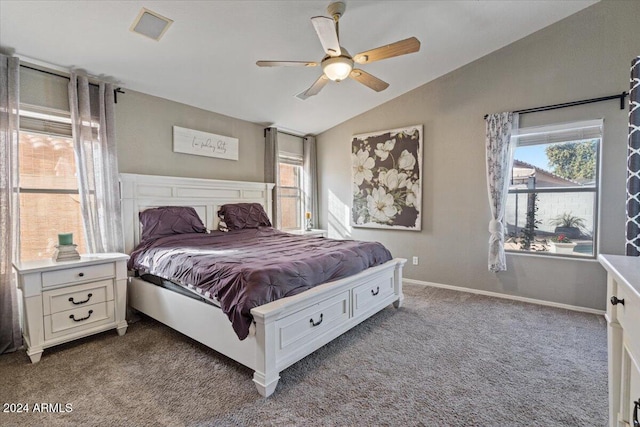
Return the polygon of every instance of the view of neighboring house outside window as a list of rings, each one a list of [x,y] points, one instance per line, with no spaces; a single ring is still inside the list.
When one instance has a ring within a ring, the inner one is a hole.
[[[303,143],[303,138],[298,136],[283,132],[278,132],[279,161],[278,206],[278,210],[280,217],[280,228],[283,230],[301,230],[304,225],[304,216]]]
[[[594,258],[597,254],[597,221],[599,182],[598,170],[599,156],[602,137],[602,120],[590,121],[521,129],[513,136],[517,141],[505,214],[507,233],[505,240],[505,249],[509,251],[571,257]]]
[[[60,233],[73,233],[73,242],[78,245],[77,249],[80,254],[86,251],[76,172],[76,166],[69,119],[53,115],[47,116],[36,114],[36,119],[26,111],[21,111],[21,127],[19,143],[20,198],[20,252],[21,260],[29,260],[49,258],[53,255]]]
[[[286,230],[298,230],[302,228],[303,220],[302,206],[303,202],[302,176],[303,170],[301,156],[290,156],[282,154],[279,157],[279,172],[280,176],[279,191],[279,200],[281,220],[281,229]]]

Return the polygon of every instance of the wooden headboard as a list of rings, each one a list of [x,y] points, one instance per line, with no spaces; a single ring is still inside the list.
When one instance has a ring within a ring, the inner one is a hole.
[[[139,213],[147,209],[163,206],[189,206],[195,209],[206,227],[211,230],[217,229],[219,220],[217,214],[220,206],[229,203],[245,203],[256,202],[262,204],[272,221],[272,192],[274,184],[268,183],[232,181],[131,174],[120,174],[122,217],[124,233],[125,251],[129,254],[139,242],[140,234]]]

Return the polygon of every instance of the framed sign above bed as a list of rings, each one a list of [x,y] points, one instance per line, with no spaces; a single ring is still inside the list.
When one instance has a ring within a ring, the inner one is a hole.
[[[204,156],[220,158],[231,160],[238,160],[238,148],[239,140],[236,138],[179,127],[173,125],[173,151],[181,153]]]
[[[351,147],[353,196],[351,218],[351,225],[355,227],[382,228],[421,231],[422,160],[422,124],[402,128],[357,135],[353,135]]]

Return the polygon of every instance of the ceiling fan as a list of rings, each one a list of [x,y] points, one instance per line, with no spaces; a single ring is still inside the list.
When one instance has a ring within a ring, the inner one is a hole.
[[[310,18],[317,33],[326,55],[320,62],[308,61],[257,61],[256,64],[261,67],[287,66],[315,67],[319,65],[323,68],[323,74],[306,90],[296,96],[303,100],[318,93],[330,80],[339,82],[349,77],[378,92],[387,88],[389,84],[378,78],[358,68],[354,68],[354,64],[365,64],[389,58],[419,51],[420,43],[417,38],[412,37],[387,45],[359,53],[352,57],[346,49],[339,45],[339,18],[344,14],[346,7],[345,2],[333,2],[326,8],[331,18],[320,16]]]

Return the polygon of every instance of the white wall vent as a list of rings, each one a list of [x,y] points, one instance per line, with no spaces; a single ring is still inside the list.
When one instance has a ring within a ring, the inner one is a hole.
[[[158,41],[164,34],[173,22],[174,21],[159,14],[142,7],[140,12],[129,29],[132,31]]]

